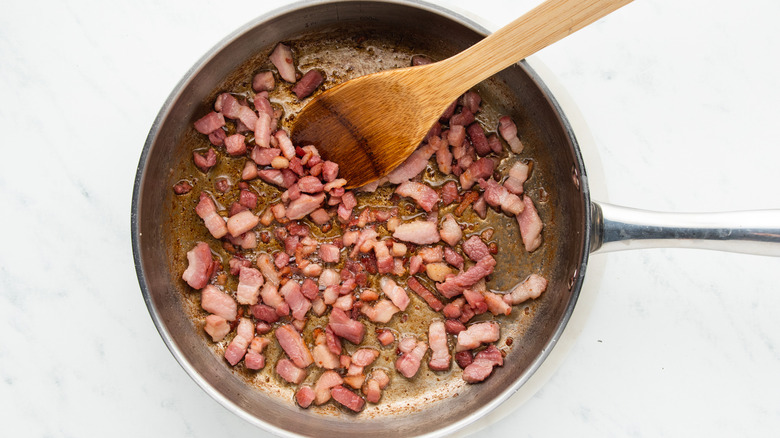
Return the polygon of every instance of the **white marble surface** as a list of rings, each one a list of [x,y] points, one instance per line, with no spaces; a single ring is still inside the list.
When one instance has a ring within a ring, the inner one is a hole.
[[[0,334],[0,435],[46,437],[139,436],[267,436],[214,402],[185,374],[162,343],[145,308],[134,273],[129,231],[132,184],[141,148],[157,111],[182,74],[208,49],[243,22],[285,2],[234,0],[228,4],[205,1],[50,1],[4,2],[0,23],[0,127],[2,134],[0,169]],[[737,2],[641,0],[538,54],[575,101],[593,133],[612,203],[651,209],[685,211],[780,208],[776,175],[780,156],[777,128],[780,114],[779,2],[765,0]],[[779,259],[691,250],[650,250],[604,255],[605,274],[591,312],[564,363],[535,397],[504,419],[474,435],[517,436],[772,436],[780,427],[780,296],[778,289]],[[536,1],[444,1],[500,26],[534,5]]]

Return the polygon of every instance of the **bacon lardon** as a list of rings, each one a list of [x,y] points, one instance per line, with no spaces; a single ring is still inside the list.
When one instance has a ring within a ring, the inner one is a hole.
[[[187,252],[188,266],[182,275],[182,279],[195,289],[202,289],[207,285],[214,270],[215,262],[213,261],[210,248],[208,244],[204,242],[198,242],[191,250]]]
[[[195,208],[196,214],[203,219],[204,224],[214,238],[218,239],[224,236],[229,232],[224,218],[217,213],[216,205],[210,196],[206,192],[201,192],[199,202]]]
[[[449,369],[451,360],[451,356],[447,344],[447,335],[444,322],[440,321],[434,321],[429,325],[428,339],[429,345],[432,352],[430,360],[428,365],[431,370],[441,371]]]
[[[236,298],[239,304],[250,305],[257,304],[260,288],[263,284],[264,280],[260,271],[254,268],[242,266],[239,272],[239,281],[236,293]]]
[[[488,321],[490,322],[481,322],[470,325],[466,330],[462,331],[458,334],[455,350],[457,352],[474,349],[483,344],[495,342],[500,338],[500,330],[498,322]]]
[[[358,345],[362,342],[365,332],[365,326],[360,322],[350,318],[342,309],[334,308],[331,312],[328,327],[338,336]]]
[[[474,265],[469,268],[465,271],[454,276],[448,277],[443,283],[436,283],[437,290],[443,295],[448,298],[452,298],[462,293],[464,289],[473,285],[483,278],[492,273],[495,267],[496,263],[495,259],[491,256],[486,256],[481,259]]]
[[[519,304],[529,299],[533,299],[537,298],[546,290],[548,282],[544,277],[534,273],[529,276],[528,278],[518,285],[508,294],[503,296],[505,302],[511,305]]]
[[[233,298],[213,285],[206,285],[201,292],[201,307],[208,312],[219,316],[229,321],[233,321],[236,319],[238,311],[237,304]]]
[[[204,329],[214,342],[219,342],[229,333],[231,329],[230,325],[225,318],[217,315],[210,314],[205,319]]]
[[[429,212],[436,206],[439,201],[439,196],[436,190],[425,184],[413,181],[405,181],[396,188],[395,193],[399,194],[399,195],[412,198],[424,211]]]
[[[294,327],[289,324],[285,324],[278,327],[274,333],[281,347],[297,367],[301,368],[305,368],[313,362],[313,358],[300,333]]]
[[[489,345],[487,348],[477,353],[472,362],[465,367],[462,374],[463,379],[469,383],[475,383],[480,382],[487,378],[492,372],[495,366],[503,366],[503,357],[500,350],[499,350],[493,345]]]

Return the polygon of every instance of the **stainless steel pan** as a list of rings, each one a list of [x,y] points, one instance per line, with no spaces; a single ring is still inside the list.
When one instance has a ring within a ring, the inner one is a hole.
[[[517,234],[510,226],[503,236],[499,264],[504,268],[494,283],[507,285],[533,272],[542,272],[551,282],[543,297],[517,310],[503,323],[502,347],[514,339],[503,366],[483,384],[465,385],[458,379],[423,371],[412,381],[393,383],[381,403],[356,416],[335,408],[301,410],[292,401],[292,390],[267,371],[254,375],[229,368],[203,337],[196,299],[180,278],[185,252],[202,231],[185,229],[193,206],[172,195],[172,184],[191,169],[191,151],[199,142],[191,123],[204,113],[219,92],[241,86],[262,63],[271,47],[278,41],[288,41],[304,52],[299,59],[317,65],[353,64],[353,69],[328,76],[331,81],[390,66],[414,53],[425,53],[439,59],[461,50],[481,39],[488,32],[465,16],[419,1],[306,1],[255,19],[216,46],[187,73],[163,106],[149,134],[140,159],[132,201],[132,241],[138,279],[149,311],[165,343],[188,374],[209,394],[236,414],[274,433],[292,435],[343,436],[390,436],[445,435],[462,428],[493,410],[524,385],[550,354],[576,307],[591,253],[654,246],[687,246],[780,256],[780,211],[688,215],[643,212],[591,201],[587,175],[575,136],[559,106],[534,71],[523,61],[478,87],[489,108],[486,123],[499,114],[511,114],[518,122],[528,156],[534,160],[534,175],[527,189],[540,203],[540,213],[546,224],[543,249],[528,256],[517,248]],[[288,115],[297,109],[293,103],[284,103]],[[208,185],[212,181],[201,178],[196,184]]]

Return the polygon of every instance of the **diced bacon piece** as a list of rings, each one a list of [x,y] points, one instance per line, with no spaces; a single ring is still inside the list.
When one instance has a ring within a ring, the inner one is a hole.
[[[174,193],[178,195],[183,195],[188,193],[192,190],[192,186],[189,182],[185,180],[178,183],[173,186]]]
[[[245,189],[241,189],[239,196],[239,204],[246,207],[250,209],[256,209],[258,201],[258,196],[253,192],[249,190]]]
[[[487,246],[478,235],[474,235],[462,243],[462,247],[463,251],[471,260],[476,262],[486,256],[491,255]]]
[[[469,125],[466,129],[468,135],[476,151],[479,156],[483,156],[493,152],[488,142],[487,138],[483,129],[479,122],[476,122]]]
[[[494,171],[495,164],[494,159],[483,157],[471,164],[459,177],[460,183],[463,190],[468,190],[480,179],[490,178]]]
[[[350,258],[355,258],[361,250],[364,244],[370,245],[366,252],[372,248],[373,248],[373,241],[378,237],[378,233],[372,228],[367,228],[360,231],[354,244],[354,248],[350,253]],[[343,241],[345,245],[350,246],[346,243],[351,240],[351,235],[348,239],[346,232]]]
[[[452,214],[447,214],[442,222],[440,226],[440,235],[442,240],[451,246],[455,246],[461,239],[463,235],[462,230]]]
[[[214,264],[212,257],[210,248],[208,244],[204,242],[198,242],[191,250],[187,252],[188,266],[182,275],[182,279],[195,289],[201,289],[207,285],[213,272]]]
[[[474,311],[475,315],[482,314],[486,312],[488,308],[485,298],[481,292],[477,290],[471,289],[465,289],[463,292],[463,296],[466,300],[470,308]]]
[[[424,65],[429,64],[433,62],[429,57],[422,55],[413,55],[411,59],[411,65],[413,66]]]
[[[269,115],[273,117],[274,111],[272,106],[268,97],[270,95],[266,92],[261,92],[256,94],[253,100],[257,113],[264,113]],[[271,130],[275,130],[273,126],[271,126]]]
[[[330,216],[326,210],[322,208],[318,208],[309,215],[311,219],[314,223],[318,225],[322,225],[326,224],[330,222]]]
[[[503,146],[501,142],[498,137],[494,134],[492,134],[487,137],[488,144],[493,152],[498,155],[500,155],[503,151]]]
[[[285,324],[278,327],[274,333],[281,347],[297,367],[301,368],[305,368],[310,365],[313,361],[312,355],[303,340],[302,336],[294,327],[289,324]]]
[[[211,314],[205,318],[205,322],[204,329],[210,336],[214,342],[219,342],[229,333],[231,329],[229,324],[226,319],[220,316]]]
[[[374,379],[369,379],[364,386],[363,392],[366,397],[366,401],[373,403],[378,403],[381,398],[381,389],[378,382]]]
[[[360,322],[356,320],[350,319],[348,315],[342,310],[337,308],[333,308],[330,315],[328,327],[330,327],[334,334],[351,342],[357,345],[362,342],[365,332],[365,326]]]
[[[315,405],[321,405],[327,402],[331,397],[331,389],[336,386],[341,385],[343,381],[342,377],[334,371],[329,370],[322,373],[315,384],[314,389],[315,397],[314,401]]]
[[[235,134],[225,138],[224,142],[227,152],[231,155],[235,156],[245,154],[246,150],[245,136],[241,134]]]
[[[460,99],[462,105],[468,108],[472,113],[476,114],[480,109],[481,97],[476,91],[470,90],[463,95]]]
[[[217,146],[223,146],[224,142],[227,137],[227,135],[223,129],[218,129],[207,135],[209,140],[212,145]]]
[[[261,354],[251,351],[253,350],[248,350],[244,358],[244,362],[247,369],[256,370],[262,369],[265,365],[265,357]]]
[[[448,141],[445,139],[438,141],[438,147],[435,153],[436,155],[436,160],[439,171],[444,174],[448,175],[452,173],[452,166],[453,156],[450,150]]]
[[[404,353],[408,353],[412,351],[417,345],[417,339],[411,336],[406,337],[402,338],[398,345],[398,350]]]
[[[233,321],[236,319],[238,311],[237,304],[233,298],[213,285],[206,285],[201,292],[201,307],[208,312],[221,317],[229,321]]]
[[[363,367],[358,367],[350,366],[347,375],[343,379],[345,384],[353,388],[358,389],[364,384],[366,376],[362,372]],[[360,371],[354,371],[351,373],[349,372],[353,370],[353,367]]]
[[[325,182],[332,182],[337,179],[339,167],[337,163],[329,161],[323,161],[322,175]]]
[[[365,304],[360,307],[360,311],[373,322],[382,323],[386,323],[390,321],[394,315],[400,311],[390,300],[384,299],[380,299],[372,306]]]
[[[368,366],[376,360],[380,353],[380,351],[369,348],[360,348],[351,355],[352,359],[351,361],[352,365],[363,367]]]
[[[227,222],[227,228],[232,236],[236,237],[251,230],[259,224],[260,218],[249,210],[245,210],[230,217]]]
[[[256,319],[272,324],[279,320],[279,316],[274,308],[268,305],[262,304],[256,304],[251,307],[252,314]]]
[[[448,181],[442,185],[441,194],[442,202],[444,206],[449,205],[459,199],[458,190],[457,184],[453,181]]]
[[[542,239],[541,233],[543,228],[543,224],[531,199],[527,196],[523,196],[522,200],[525,207],[520,215],[517,216],[517,219],[521,235],[525,248],[528,252],[534,251],[541,245]]]
[[[268,70],[257,73],[253,78],[252,87],[254,91],[259,93],[265,91],[272,91],[275,87],[275,81],[274,76],[272,71]]]
[[[382,277],[380,280],[380,286],[383,292],[393,303],[397,307],[402,311],[406,310],[410,300],[404,288],[400,287],[395,281],[388,277]]]
[[[306,385],[302,385],[296,392],[295,397],[297,404],[303,408],[308,408],[315,399],[315,392],[311,387]]]
[[[334,369],[340,366],[339,355],[334,353],[328,348],[327,341],[327,337],[324,331],[320,330],[315,332],[315,346],[312,351],[314,362],[317,366],[326,369]]]
[[[399,195],[412,198],[424,211],[429,212],[433,209],[439,201],[439,195],[434,189],[425,184],[412,181],[405,181],[396,188],[395,193],[399,194]]]
[[[485,219],[487,212],[487,205],[484,195],[478,198],[474,203],[472,207],[475,212],[481,219]]]
[[[195,208],[196,214],[202,218],[206,227],[212,235],[214,237],[218,239],[224,236],[229,232],[225,221],[217,212],[216,205],[209,195],[204,192],[202,192],[200,196],[198,205]]]
[[[404,244],[400,242],[393,242],[391,250],[391,253],[393,257],[402,257],[406,255],[407,251],[407,246]]]
[[[465,367],[462,374],[462,378],[469,383],[475,383],[483,381],[486,378],[492,373],[494,366],[503,366],[503,357],[500,351],[494,345],[490,345],[484,350],[478,352],[471,363]]]
[[[315,68],[305,73],[292,89],[292,92],[295,93],[298,99],[302,100],[310,95],[324,82],[324,78],[321,72]]]
[[[461,146],[465,140],[466,135],[466,131],[464,125],[452,124],[451,122],[447,140],[450,145],[455,146]],[[457,159],[461,157],[457,156],[453,157]]]
[[[377,339],[381,345],[386,346],[390,345],[395,341],[395,337],[392,331],[388,329],[382,329],[377,335]]]
[[[429,364],[429,368],[437,371],[441,371],[449,369],[451,361],[451,357],[447,343],[447,335],[444,322],[440,321],[435,321],[430,324],[428,338],[429,345],[432,352]]]
[[[315,194],[323,191],[324,187],[321,181],[317,178],[309,175],[310,176],[305,176],[298,180],[298,185],[301,192],[312,194]]]
[[[331,396],[339,403],[355,412],[359,412],[363,409],[365,402],[361,397],[341,385],[337,385],[331,389]]]
[[[416,220],[411,222],[401,224],[397,226],[393,236],[396,239],[421,245],[437,243],[441,238],[437,229],[437,224],[433,222],[420,220]]]
[[[482,344],[496,342],[500,336],[500,328],[498,323],[493,321],[486,321],[473,324],[469,326],[466,330],[459,333],[457,339],[457,343],[455,349],[456,352],[471,350],[478,347]]]
[[[225,121],[222,114],[214,111],[207,114],[198,120],[194,123],[195,129],[202,134],[207,135],[218,129],[219,129],[225,125]]]
[[[523,149],[523,144],[517,136],[517,127],[511,117],[505,115],[499,118],[498,130],[501,136],[509,145],[513,153],[520,154]]]
[[[388,181],[393,184],[399,184],[405,181],[407,181],[419,174],[425,169],[430,158],[437,149],[429,144],[424,144],[416,150],[402,163],[389,174],[387,176]]]
[[[349,294],[347,295],[343,295],[337,298],[336,301],[331,305],[335,308],[338,308],[347,312],[352,310],[354,304],[355,298],[353,295]]]
[[[507,316],[511,314],[512,309],[510,305],[506,302],[504,300],[502,296],[489,291],[484,291],[483,293],[485,301],[487,305],[488,310],[494,315],[498,315],[502,314]]]
[[[307,215],[316,210],[321,206],[325,199],[325,193],[320,193],[313,196],[303,194],[297,199],[289,204],[286,214],[289,219],[295,220],[304,218]]]
[[[342,347],[340,338],[336,335],[330,327],[326,326],[325,330],[327,347],[333,353],[338,355],[341,354]]]
[[[427,344],[423,341],[415,342],[415,346],[410,351],[406,352],[399,358],[397,360],[395,364],[396,369],[406,378],[411,378],[418,372],[422,359],[428,348]]]
[[[295,152],[295,148],[292,143],[286,131],[280,129],[273,134],[277,141],[283,156],[288,160],[292,160],[296,156]]]
[[[254,141],[258,149],[270,148],[271,144],[272,131],[271,127],[272,121],[271,115],[261,111],[256,117],[253,125],[251,125],[254,133]]]
[[[279,274],[274,267],[271,257],[267,254],[261,254],[256,261],[258,267],[268,282],[273,285],[279,285],[280,281]]]
[[[493,207],[496,208],[500,207],[503,212],[512,215],[517,215],[521,213],[525,207],[523,201],[516,195],[510,192],[503,186],[490,179],[486,181],[480,178],[479,182],[480,186],[485,190],[483,196],[486,202]]]
[[[448,276],[454,274],[453,270],[446,263],[440,262],[434,263],[429,263],[425,265],[425,270],[428,277],[433,281],[438,282],[445,281]]]
[[[466,126],[470,124],[475,120],[473,112],[467,107],[463,107],[459,113],[453,115],[450,119],[450,125],[454,124],[457,125],[461,125]]]
[[[409,265],[409,274],[414,275],[420,272],[424,269],[424,264],[421,256],[415,255],[410,258]]]
[[[214,109],[218,112],[220,112],[226,117],[233,119],[238,119],[241,106],[241,104],[234,96],[229,93],[221,93],[215,101]]]
[[[257,114],[253,110],[246,106],[241,105],[239,109],[238,119],[246,126],[250,128],[250,130],[256,130],[256,126],[259,120]],[[265,123],[268,123],[267,119]]]
[[[503,300],[510,305],[515,305],[523,302],[529,299],[536,299],[546,290],[548,282],[545,278],[537,274],[531,274],[527,279],[513,289],[510,293],[503,296]]]
[[[388,248],[384,241],[374,241],[374,245],[373,245],[377,263],[377,269],[380,274],[385,274],[393,272],[394,268],[394,260],[390,253]]]
[[[300,286],[296,281],[290,280],[285,283],[279,290],[279,295],[280,293],[289,307],[293,318],[301,321],[305,320],[306,315],[311,307],[310,301],[302,294]]]
[[[319,253],[321,260],[325,263],[338,263],[340,256],[340,252],[339,248],[335,245],[331,244],[322,244],[319,249]]]
[[[278,43],[269,57],[269,58],[276,68],[282,78],[286,81],[292,83],[296,83],[296,72],[291,49],[283,43]]]
[[[529,173],[529,165],[519,161],[514,163],[508,172],[508,178],[504,181],[503,185],[509,192],[517,195],[522,194],[524,189],[523,184],[527,180]]]
[[[334,286],[339,284],[341,279],[339,272],[333,269],[324,269],[319,278],[318,285],[320,289],[324,289],[330,286]]]
[[[263,284],[264,280],[260,271],[254,268],[248,267],[241,267],[239,273],[239,282],[237,288],[236,297],[239,304],[252,305],[257,304],[260,288]]]
[[[295,363],[285,358],[282,358],[277,361],[276,370],[277,374],[289,383],[300,384],[305,379],[307,372],[303,369],[295,365]]]
[[[464,258],[453,249],[449,247],[444,247],[444,258],[446,262],[455,267],[459,269],[462,269],[464,265]]]
[[[465,325],[457,319],[448,319],[444,321],[445,329],[447,333],[456,335],[462,331],[466,330]]]
[[[474,265],[469,268],[464,272],[459,273],[455,276],[449,277],[442,283],[437,283],[436,286],[439,292],[447,298],[452,298],[461,293],[466,288],[475,284],[480,280],[493,272],[496,262],[492,256],[488,256],[482,258]]]
[[[261,290],[260,294],[262,299],[265,304],[275,309],[278,315],[280,316],[289,314],[289,305],[287,305],[283,298],[279,293],[277,286],[275,285],[270,280],[265,283]]]
[[[282,170],[276,169],[264,169],[258,171],[258,177],[267,183],[272,184],[285,189],[289,188],[294,182],[285,177]]]
[[[431,307],[435,311],[439,312],[444,308],[444,304],[428,289],[423,285],[414,277],[409,277],[407,281],[407,285]]]
[[[306,278],[301,285],[301,292],[306,298],[310,300],[314,300],[318,297],[319,293],[318,285],[315,281],[310,278]]]
[[[252,149],[250,157],[255,163],[262,166],[266,166],[271,165],[273,159],[280,156],[281,150],[277,148],[268,148],[256,147]]]
[[[224,355],[227,361],[234,367],[244,356],[254,335],[254,325],[250,319],[246,318],[241,318],[237,328],[237,334],[231,341],[227,347]]]
[[[455,360],[461,369],[464,369],[473,362],[473,358],[472,354],[470,350],[465,350],[467,351],[463,351],[455,353]]]

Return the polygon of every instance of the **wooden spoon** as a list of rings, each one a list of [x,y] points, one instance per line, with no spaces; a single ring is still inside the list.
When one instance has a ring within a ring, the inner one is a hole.
[[[455,99],[483,80],[511,65],[627,4],[633,0],[547,0],[526,14],[461,53],[441,61],[426,65],[385,71],[356,78],[334,87],[314,98],[299,114],[293,124],[292,139],[297,144],[314,144],[324,158],[339,163],[339,176],[348,180],[347,188],[360,187],[387,174],[406,159],[420,144],[441,115]]]

